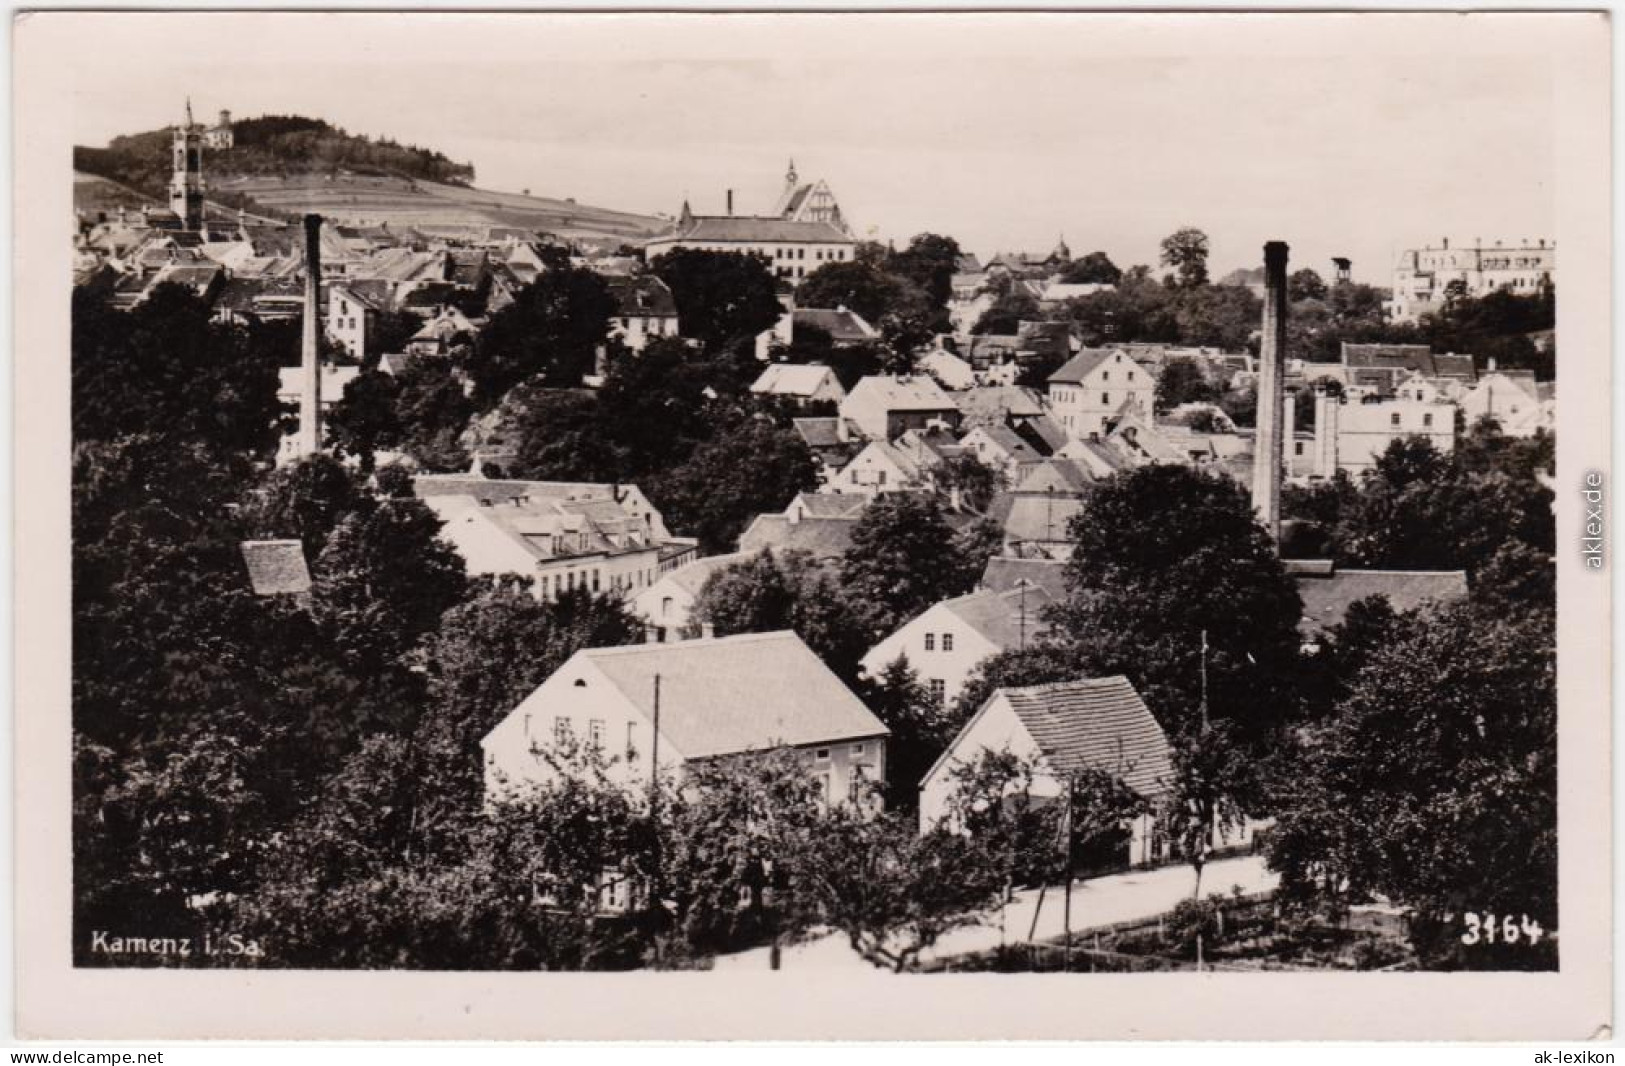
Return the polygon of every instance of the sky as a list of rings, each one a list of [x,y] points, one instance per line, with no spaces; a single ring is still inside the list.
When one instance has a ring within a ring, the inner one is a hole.
[[[984,257],[1000,251],[1048,251],[1062,235],[1075,255],[1103,249],[1121,266],[1155,262],[1162,237],[1189,224],[1210,235],[1213,274],[1260,263],[1265,240],[1287,240],[1293,263],[1329,273],[1331,256],[1351,257],[1357,279],[1386,285],[1397,251],[1426,243],[1550,238],[1554,220],[1552,63],[1529,16],[486,16],[342,16],[104,15],[84,24],[88,61],[75,74],[73,137],[83,145],[176,122],[188,95],[200,116],[300,112],[351,130],[435,148],[475,166],[480,187],[561,197],[620,210],[675,214],[686,197],[697,213],[721,213],[730,187],[740,214],[771,211],[791,156],[803,180],[826,179],[858,235],[901,243],[922,230],[948,234]]]

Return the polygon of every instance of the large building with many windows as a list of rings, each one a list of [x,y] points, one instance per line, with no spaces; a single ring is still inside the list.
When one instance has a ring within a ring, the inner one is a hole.
[[[1498,240],[1487,246],[1477,240],[1471,245],[1455,245],[1446,237],[1439,245],[1402,251],[1395,266],[1392,295],[1389,306],[1392,319],[1409,321],[1442,306],[1452,282],[1461,281],[1468,296],[1480,297],[1496,291],[1506,291],[1518,295],[1536,295],[1555,285],[1556,255],[1555,241],[1544,240],[1508,242]]]
[[[686,200],[674,227],[645,243],[646,256],[650,261],[679,248],[739,252],[756,255],[767,261],[774,275],[795,285],[825,263],[852,261],[857,243],[850,233],[834,195],[823,181],[802,185],[792,162],[773,215],[735,215],[731,189],[728,193],[726,215],[695,215]]]

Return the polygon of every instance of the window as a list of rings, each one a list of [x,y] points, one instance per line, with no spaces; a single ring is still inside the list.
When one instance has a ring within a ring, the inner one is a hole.
[[[878,472],[876,482],[877,486],[883,486],[886,482],[886,472],[882,470]]]
[[[673,597],[663,597],[661,610],[662,616],[669,616],[672,610],[673,604]]]
[[[860,743],[854,745],[852,750],[854,756],[863,756],[865,753],[866,745]]]
[[[1110,403],[1109,394],[1105,392],[1102,392],[1101,397],[1101,403],[1105,405]]]
[[[945,704],[946,700],[945,687],[945,682],[941,679],[934,678],[929,680],[929,688],[932,699],[940,705]]]
[[[605,722],[600,719],[591,719],[589,723],[589,742],[594,749],[602,749],[605,733]]]
[[[1423,415],[1423,427],[1431,427],[1433,424],[1433,416],[1430,412]]]
[[[817,749],[815,753],[815,758],[820,761],[825,761],[829,759],[830,755],[829,749],[825,748],[823,749]]]
[[[1401,415],[1397,412],[1391,413],[1391,427],[1399,427],[1401,422]]]
[[[559,716],[554,719],[554,740],[556,744],[562,745],[567,743],[573,734],[569,717]]]
[[[935,650],[935,634],[931,633],[926,633],[924,637],[924,650],[931,651]]]
[[[1108,381],[1110,376],[1108,372],[1103,372],[1101,376],[1103,382]]]
[[[524,734],[527,739],[531,736],[531,725],[532,715],[526,714],[523,718]]]
[[[595,593],[600,590],[600,571],[596,569],[592,573],[592,589]]]
[[[950,653],[953,649],[953,634],[945,632],[942,636],[942,651]]]

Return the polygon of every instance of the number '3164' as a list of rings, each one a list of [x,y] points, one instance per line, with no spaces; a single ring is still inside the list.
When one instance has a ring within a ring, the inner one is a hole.
[[[1545,933],[1539,923],[1522,914],[1515,918],[1510,915],[1498,916],[1488,912],[1481,913],[1467,912],[1462,916],[1467,929],[1461,936],[1462,943],[1466,945],[1500,942],[1510,944],[1524,942],[1535,944]]]

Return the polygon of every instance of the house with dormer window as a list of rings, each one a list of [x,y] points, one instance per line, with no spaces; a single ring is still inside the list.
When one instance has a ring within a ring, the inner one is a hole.
[[[1120,349],[1083,349],[1047,379],[1048,393],[1054,417],[1074,440],[1104,437],[1125,414],[1136,412],[1149,419],[1154,408],[1156,381],[1151,373]]]

